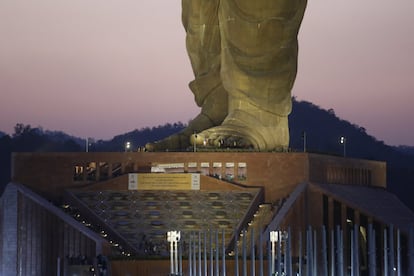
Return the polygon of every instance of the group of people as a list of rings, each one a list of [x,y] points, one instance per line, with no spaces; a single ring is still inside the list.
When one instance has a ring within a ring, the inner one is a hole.
[[[84,255],[72,256],[67,256],[69,266],[88,266],[89,268],[89,273],[90,271],[91,275],[106,276],[108,272],[108,261],[107,257],[101,254],[99,254],[96,258],[97,272],[95,269],[94,264],[92,259]]]

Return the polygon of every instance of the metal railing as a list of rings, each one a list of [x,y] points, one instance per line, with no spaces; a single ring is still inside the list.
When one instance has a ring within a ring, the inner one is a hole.
[[[277,229],[270,231],[268,236],[264,237],[261,231],[257,244],[253,238],[249,240],[250,245],[247,244],[246,231],[241,232],[241,251],[235,246],[233,256],[226,251],[225,232],[220,230],[202,231],[195,231],[181,239],[178,249],[178,270],[176,275],[202,276],[212,275],[257,276],[348,276],[358,276],[363,275],[374,276],[378,275],[389,276],[414,276],[414,226],[410,226],[408,233],[403,233],[391,225],[376,229],[371,223],[365,227],[355,224],[342,229],[338,226],[334,229],[327,229],[323,226],[317,229],[309,227],[305,231],[293,232],[290,228],[284,229]],[[185,268],[183,264],[182,252],[186,246],[189,253]],[[251,252],[247,253],[248,247]],[[254,235],[253,231],[249,234]]]

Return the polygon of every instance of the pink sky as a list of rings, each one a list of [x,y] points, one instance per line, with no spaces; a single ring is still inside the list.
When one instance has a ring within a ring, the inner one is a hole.
[[[181,1],[161,0],[146,1],[50,0],[25,1],[21,0],[1,0],[0,6],[0,130],[11,134],[16,123],[30,124],[52,130],[60,130],[75,136],[105,139],[139,128],[180,121],[186,123],[199,112],[187,85],[193,78],[184,43],[185,35],[181,23]],[[300,46],[298,77],[292,94],[300,100],[307,100],[326,109],[333,108],[339,117],[366,128],[369,134],[391,145],[414,145],[414,53],[414,0],[308,0],[308,6],[299,36]]]

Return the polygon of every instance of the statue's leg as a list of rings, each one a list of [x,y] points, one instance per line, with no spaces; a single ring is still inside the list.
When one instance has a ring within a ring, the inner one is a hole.
[[[222,0],[220,4],[219,13],[222,46],[221,55],[221,77],[225,88],[229,93],[229,110],[227,116],[221,125],[204,131],[191,138],[193,143],[230,147],[250,147],[259,150],[287,149],[289,143],[288,116],[291,110],[291,93],[297,70],[297,36],[306,6],[306,0]]]
[[[195,78],[190,84],[190,88],[194,95],[197,105],[201,107],[200,114],[190,121],[187,127],[180,132],[155,143],[151,143],[146,146],[148,150],[184,149],[190,146],[190,136],[201,131],[221,124],[228,112],[228,93],[224,88],[220,76],[221,59],[220,54],[221,49],[220,38],[220,32],[217,12],[219,4],[219,0],[182,0],[182,19],[184,27],[186,31],[186,43],[188,55],[189,55]]]

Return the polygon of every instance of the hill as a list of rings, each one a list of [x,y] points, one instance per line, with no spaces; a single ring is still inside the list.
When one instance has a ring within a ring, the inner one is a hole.
[[[326,153],[336,155],[343,155],[344,151],[344,145],[340,143],[340,137],[346,137],[346,156],[349,157],[383,161],[387,162],[387,179],[388,189],[395,194],[409,207],[414,211],[414,203],[411,198],[414,193],[414,155],[411,147],[404,146],[396,147],[387,145],[373,137],[367,134],[364,128],[341,119],[336,116],[334,110],[325,110],[311,103],[303,101],[300,102],[293,100],[293,110],[290,116],[291,149],[296,150],[303,150],[303,132],[306,132],[306,142],[307,152]]]
[[[290,145],[292,151],[303,151],[304,145],[304,135],[306,135],[306,151],[325,154],[338,155],[345,154],[349,157],[383,161],[387,162],[387,177],[388,189],[395,194],[414,211],[414,203],[411,199],[411,195],[414,194],[414,148],[405,146],[395,147],[387,145],[366,133],[364,128],[341,119],[336,116],[334,110],[325,110],[312,103],[293,99],[293,110],[289,118],[291,140]],[[13,135],[0,135],[0,164],[4,164],[0,170],[0,190],[10,180],[10,162],[11,152],[70,151],[86,151],[86,140],[74,137],[61,132],[51,131],[46,131],[40,128],[32,128],[28,125],[17,124]],[[125,151],[125,142],[130,141],[133,148],[143,147],[147,142],[156,141],[179,131],[186,126],[180,122],[150,128],[148,127],[118,135],[108,141],[88,139],[88,151]],[[340,137],[345,137],[346,145],[340,143]]]

